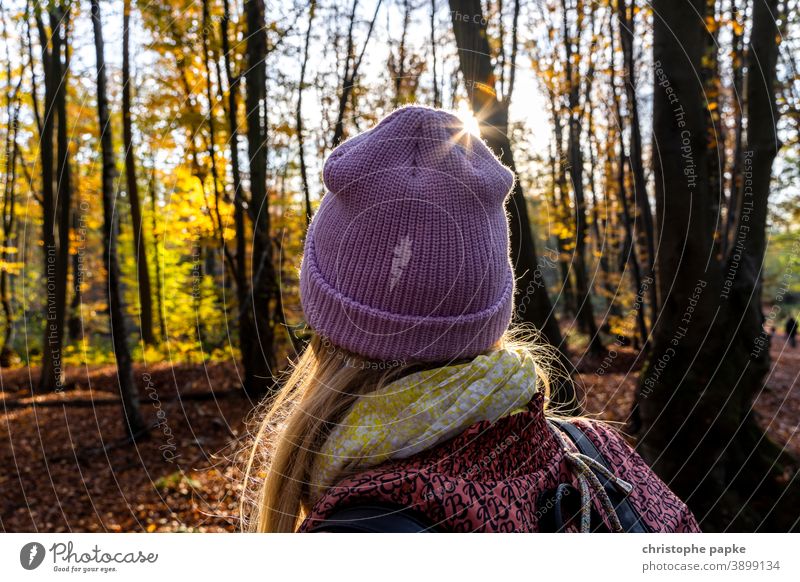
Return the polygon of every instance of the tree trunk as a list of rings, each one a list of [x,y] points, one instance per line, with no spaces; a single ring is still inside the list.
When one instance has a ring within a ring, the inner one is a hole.
[[[630,265],[635,297],[641,301],[634,304],[636,323],[641,344],[634,338],[634,344],[645,350],[648,343],[648,331],[644,315],[643,297],[645,293],[638,254],[636,250],[638,242],[634,236],[633,219],[627,195],[625,168],[625,161],[628,157],[625,149],[624,136],[625,121],[622,111],[621,98],[617,90],[615,70],[615,62],[610,68],[610,81],[613,105],[619,132],[617,164],[617,184],[616,188],[621,209],[623,230],[624,234],[619,261],[620,270],[624,273],[625,269]],[[635,401],[630,416],[633,428],[640,427],[640,420],[638,410],[638,405]],[[610,43],[612,59],[616,53],[613,30]],[[647,280],[649,287],[655,286],[655,278],[651,275]]]
[[[573,39],[569,31],[567,5],[566,0],[562,0],[562,10],[565,53],[565,69],[568,97],[568,160],[570,177],[574,194],[575,214],[575,249],[573,267],[575,279],[577,306],[576,319],[581,330],[589,336],[588,351],[593,354],[602,354],[604,350],[595,320],[592,302],[592,291],[588,280],[586,254],[586,207],[583,176],[584,164],[581,137],[580,116],[583,112],[580,102],[580,80],[573,75],[572,50],[573,42],[580,46],[580,39]],[[583,21],[578,15],[578,28]]]
[[[3,237],[2,242],[3,247],[0,256],[2,263],[0,270],[0,295],[5,323],[5,327],[0,354],[0,367],[9,367],[17,357],[13,346],[16,328],[14,310],[12,302],[12,276],[10,270],[14,234],[16,226],[16,173],[19,150],[18,137],[21,101],[19,96],[20,84],[12,91],[10,81],[6,93],[6,118],[8,122],[5,143],[5,165],[2,216]],[[6,63],[6,79],[11,80],[11,60]],[[4,28],[4,36],[7,44],[7,34]]]
[[[312,212],[310,190],[308,179],[307,168],[305,156],[305,146],[303,122],[302,109],[302,101],[305,88],[305,77],[309,55],[311,34],[316,8],[316,0],[311,0],[309,10],[308,25],[305,38],[303,55],[300,72],[300,77],[298,85],[298,97],[296,109],[296,129],[298,138],[299,160],[302,184],[305,204],[306,220],[306,225],[309,226],[312,216]]]
[[[662,300],[662,310],[654,329],[650,357],[640,376],[639,412],[642,424],[639,450],[661,476],[682,496],[688,496],[713,457],[693,456],[704,441],[702,430],[709,428],[711,420],[699,419],[695,410],[713,371],[709,363],[718,360],[717,338],[705,338],[705,333],[715,323],[716,295],[720,288],[720,275],[716,268],[705,269],[712,251],[713,233],[708,200],[704,110],[701,86],[694,72],[701,60],[704,44],[702,21],[706,0],[690,0],[700,17],[687,18],[685,5],[670,0],[655,0],[654,11],[661,17],[654,19],[654,142],[658,145],[659,155],[654,157],[657,210],[662,230],[657,266]],[[688,502],[696,510],[702,508],[695,503],[699,496],[695,494]],[[676,330],[676,322],[685,321]],[[691,319],[686,315],[692,307]],[[710,443],[706,438],[706,453]]]
[[[577,304],[575,292],[570,275],[568,244],[570,239],[563,233],[568,232],[563,226],[567,224],[571,217],[569,209],[568,192],[565,157],[563,151],[563,129],[560,116],[561,112],[557,107],[555,95],[551,93],[551,102],[554,137],[555,157],[553,169],[555,183],[559,195],[556,199],[554,187],[552,203],[554,212],[563,227],[556,229],[555,239],[558,255],[558,262],[561,274],[562,285],[557,296],[564,299],[560,302],[563,306],[564,313],[575,319],[577,312]]]
[[[707,157],[709,186],[712,196],[711,201],[717,220],[716,228],[718,235],[715,239],[715,254],[721,253],[722,247],[721,235],[724,231],[724,224],[721,214],[721,202],[724,198],[725,183],[724,182],[725,134],[727,130],[722,122],[721,114],[722,108],[719,57],[720,48],[718,35],[720,24],[717,9],[717,0],[707,0],[706,19],[708,32],[705,36],[705,52],[699,73],[704,85],[706,127],[706,131],[709,153]]]
[[[146,236],[144,230],[136,170],[136,162],[133,142],[131,112],[131,87],[129,45],[131,0],[124,0],[123,9],[122,94],[123,144],[125,154],[126,182],[133,226],[133,247],[137,270],[138,295],[140,306],[139,318],[142,341],[147,344],[154,344],[152,294],[147,255]]]
[[[216,145],[216,134],[214,114],[214,98],[212,84],[212,74],[210,60],[209,34],[213,31],[210,13],[209,0],[202,0],[202,23],[201,36],[204,68],[206,72],[205,86],[206,98],[208,105],[208,111],[207,118],[209,135],[207,149],[210,162],[214,199],[213,209],[209,208],[215,218],[212,222],[218,234],[220,250],[223,262],[230,269],[231,274],[235,274],[235,259],[230,253],[224,237],[224,226],[220,211],[221,200],[222,196],[219,173],[217,164]]]
[[[609,240],[606,236],[606,229],[601,227],[602,222],[599,211],[598,189],[595,177],[598,165],[596,150],[597,137],[594,126],[594,109],[590,97],[587,95],[588,109],[587,138],[587,146],[589,153],[589,186],[591,194],[591,223],[592,237],[594,242],[593,249],[599,258],[598,264],[600,279],[600,287],[607,290],[610,274],[608,259],[610,247],[608,249]],[[602,319],[601,328],[605,329],[611,301],[608,301],[606,312]]]
[[[156,217],[157,215],[157,192],[155,172],[155,162],[153,162],[149,184],[149,188],[151,211],[151,229],[153,240],[153,254],[155,266],[156,286],[156,306],[158,317],[160,337],[163,342],[167,339],[167,335],[162,288],[162,280],[161,265]]]
[[[229,0],[223,0],[223,14],[220,24],[221,40],[228,91],[228,106],[227,110],[229,129],[229,146],[234,194],[234,224],[236,240],[235,280],[239,312],[238,317],[239,345],[242,354],[251,353],[254,334],[252,319],[248,315],[249,281],[247,277],[246,234],[245,224],[246,216],[239,158],[238,98],[240,90],[240,76],[234,76],[232,64],[229,37],[230,11]]]
[[[627,159],[630,166],[633,179],[634,203],[637,210],[635,221],[643,235],[647,255],[645,264],[646,278],[655,279],[655,236],[652,212],[647,190],[643,160],[641,130],[635,74],[634,47],[635,32],[634,27],[633,0],[629,6],[625,0],[617,0],[617,9],[619,21],[619,28],[625,76],[624,83],[630,118],[630,155]],[[656,285],[649,285],[648,292],[651,318],[651,322],[655,322],[658,312],[658,294]],[[633,247],[634,253],[638,245]]]
[[[82,276],[83,278],[81,252],[79,250],[71,255],[73,277],[72,278],[72,297],[70,303],[70,314],[67,323],[67,329],[68,335],[71,340],[77,340],[81,338],[82,329],[81,310]],[[72,226],[73,232],[77,233],[81,228],[85,229],[85,219],[77,210],[72,213]],[[79,198],[76,202],[76,207],[82,211],[82,205]],[[80,193],[80,188],[76,187],[76,193]],[[85,235],[84,233],[82,243],[85,244]]]
[[[406,71],[407,39],[410,23],[412,6],[410,0],[400,0],[402,4],[403,10],[402,30],[398,50],[397,63],[394,63],[394,67],[391,67],[393,59],[390,51],[390,70],[394,75],[394,86],[393,107],[396,108],[407,100],[404,94],[404,88],[406,81]]]
[[[459,55],[460,68],[470,96],[472,109],[480,124],[481,134],[487,144],[506,166],[516,171],[510,140],[508,136],[508,103],[497,99],[494,83],[494,75],[485,23],[480,0],[450,0],[451,17]],[[532,324],[540,330],[545,340],[558,348],[562,364],[568,371],[572,370],[546,288],[529,219],[526,200],[519,180],[515,180],[509,209],[512,259],[517,276],[518,294],[516,298],[516,319],[521,322]],[[574,404],[574,388],[570,382],[564,382],[555,387],[552,399],[555,404],[562,403]]]
[[[332,146],[336,147],[345,138],[344,123],[348,105],[350,101],[364,55],[369,43],[382,2],[382,0],[375,1],[375,8],[363,46],[357,57],[355,54],[354,31],[357,9],[359,0],[353,0],[349,23],[347,44],[345,60],[339,97],[337,117],[334,127]]]
[[[699,17],[686,18],[686,7],[670,0],[655,0],[654,11],[661,16],[654,23],[654,136],[661,154],[654,159],[659,219],[663,227],[657,265],[663,309],[654,331],[650,358],[641,375],[639,407],[642,423],[638,448],[664,480],[687,502],[707,531],[783,531],[799,528],[795,510],[800,502],[799,482],[787,477],[797,471],[797,463],[769,440],[756,422],[751,406],[769,368],[769,335],[763,330],[760,302],[760,273],[763,263],[767,205],[772,163],[777,151],[776,112],[774,90],[778,32],[775,22],[777,0],[755,2],[747,84],[747,150],[742,170],[750,175],[751,187],[744,190],[732,256],[723,261],[714,254],[716,218],[708,177],[705,105],[702,81],[697,76],[705,46],[705,0],[692,0]]]
[[[267,143],[266,68],[265,64],[266,50],[264,0],[246,0],[245,5],[247,24],[247,42],[246,103],[248,130],[248,149],[250,160],[251,203],[249,208],[254,227],[251,272],[253,284],[244,305],[245,317],[251,319],[254,335],[247,346],[242,346],[242,357],[245,369],[245,390],[249,396],[258,398],[274,387],[275,364],[274,341],[274,304],[276,285],[272,259],[270,229],[270,212],[266,186]]]
[[[59,12],[62,21],[63,39],[59,44],[63,57],[63,63],[58,55],[56,59],[59,67],[57,77],[61,79],[59,89],[56,97],[58,120],[57,134],[58,154],[57,171],[58,175],[57,202],[56,208],[58,215],[58,246],[56,272],[56,327],[59,333],[58,344],[59,361],[62,367],[61,348],[63,341],[67,302],[68,272],[70,252],[70,230],[72,226],[72,183],[67,118],[67,94],[69,63],[68,24],[67,8],[62,7]]]
[[[147,428],[139,410],[139,394],[134,380],[131,357],[127,341],[127,327],[122,296],[116,242],[114,181],[116,172],[113,148],[112,130],[107,99],[103,36],[99,0],[91,0],[91,12],[93,25],[97,75],[97,100],[102,162],[103,240],[106,263],[108,298],[112,340],[117,366],[117,373],[126,433],[130,439],[134,441],[147,435]]]
[[[441,93],[439,85],[439,78],[437,70],[437,56],[436,45],[437,41],[436,36],[436,0],[431,0],[430,15],[430,35],[431,49],[433,98],[433,107],[441,107]]]
[[[733,158],[728,185],[727,208],[726,220],[722,238],[722,251],[725,256],[730,249],[731,237],[737,224],[739,203],[742,188],[741,173],[743,150],[743,113],[745,97],[743,90],[744,77],[743,73],[744,65],[744,28],[749,1],[744,0],[742,10],[744,14],[741,20],[737,15],[737,4],[736,0],[730,0],[730,21],[742,25],[740,30],[733,26],[731,33],[732,83],[732,97],[730,105],[733,111],[734,123],[734,135]]]
[[[61,389],[63,377],[61,346],[63,331],[59,321],[58,263],[58,252],[56,238],[56,201],[54,183],[54,134],[60,88],[62,84],[61,49],[61,31],[62,21],[56,7],[49,15],[50,29],[49,36],[45,26],[38,3],[35,7],[43,69],[45,74],[44,83],[45,89],[44,106],[39,147],[41,160],[43,231],[45,302],[43,309],[44,328],[42,366],[37,391],[42,392]]]

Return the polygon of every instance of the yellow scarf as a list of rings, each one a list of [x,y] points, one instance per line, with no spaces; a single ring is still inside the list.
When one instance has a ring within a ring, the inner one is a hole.
[[[404,459],[456,436],[474,423],[487,420],[493,422],[525,406],[537,392],[536,371],[530,356],[507,349],[476,357],[472,362],[424,371],[404,377],[360,398],[339,425],[334,428],[318,456],[310,483],[313,499],[317,500],[342,472],[363,470],[393,459]]]

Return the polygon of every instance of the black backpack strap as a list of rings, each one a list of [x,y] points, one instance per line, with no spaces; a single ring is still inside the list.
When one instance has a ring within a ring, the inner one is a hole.
[[[581,494],[572,484],[561,483],[555,488],[543,491],[538,497],[537,507],[539,516],[538,529],[539,533],[561,533],[569,531],[569,525],[580,520],[581,508]],[[603,519],[594,507],[592,507],[590,521],[593,526],[591,532],[610,532]]]
[[[624,531],[630,533],[650,533],[650,529],[644,522],[625,494],[610,480],[602,472],[594,470],[595,474],[606,491],[614,507]],[[587,435],[576,425],[566,421],[554,419],[550,419],[552,423],[562,430],[576,446],[580,453],[586,455],[613,472],[613,468]]]
[[[424,519],[407,509],[389,505],[371,504],[363,504],[344,507],[336,510],[324,520],[313,525],[308,531],[314,533],[419,533],[436,531],[431,524],[426,523]]]

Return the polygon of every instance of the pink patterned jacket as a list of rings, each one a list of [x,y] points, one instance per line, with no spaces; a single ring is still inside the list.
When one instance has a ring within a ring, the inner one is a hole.
[[[354,504],[386,504],[408,508],[426,517],[441,532],[538,532],[542,508],[537,507],[537,495],[562,483],[575,483],[563,451],[551,432],[544,415],[542,395],[537,395],[530,403],[527,411],[508,416],[495,423],[482,422],[474,424],[457,437],[406,460],[390,462],[348,478],[329,489],[313,507],[300,529],[306,532],[337,509]],[[616,432],[600,423],[575,421],[603,455],[618,476],[632,484],[633,489],[628,498],[648,528],[654,532],[699,532],[699,526],[689,509],[652,471]],[[593,503],[599,514],[604,515],[596,498]]]

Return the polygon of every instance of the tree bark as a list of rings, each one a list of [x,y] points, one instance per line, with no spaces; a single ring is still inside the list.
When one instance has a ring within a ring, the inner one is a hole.
[[[594,252],[599,256],[598,267],[600,278],[600,287],[607,289],[610,277],[609,260],[610,252],[609,239],[606,235],[606,230],[604,226],[601,228],[602,221],[600,215],[597,182],[595,178],[598,166],[598,161],[596,151],[597,137],[594,125],[594,108],[590,99],[587,95],[588,102],[587,145],[589,156],[589,187],[591,194],[591,226]],[[605,329],[611,301],[607,301],[607,310],[601,320],[601,328]]]
[[[242,356],[245,369],[245,390],[249,396],[258,398],[274,387],[275,362],[274,345],[274,307],[276,291],[276,282],[272,259],[270,229],[270,209],[266,186],[267,143],[266,70],[265,62],[267,51],[266,42],[264,4],[263,0],[246,0],[245,5],[247,24],[247,50],[248,66],[246,74],[246,103],[248,130],[248,149],[250,161],[251,202],[249,209],[253,225],[253,243],[251,273],[253,284],[243,307],[246,311],[245,316],[252,319],[254,335],[247,346],[242,345]]]
[[[390,69],[394,74],[394,86],[393,107],[396,108],[402,103],[406,101],[403,89],[406,79],[407,38],[409,30],[412,6],[410,0],[401,0],[403,11],[402,30],[398,50],[397,62],[393,63],[392,53],[390,51]]]
[[[749,4],[748,0],[743,1],[743,11],[745,15],[741,20],[741,31],[734,26],[731,33],[732,83],[732,97],[730,105],[733,111],[734,123],[734,140],[732,165],[730,169],[731,178],[728,183],[727,210],[725,226],[722,238],[722,251],[724,255],[730,251],[731,237],[737,224],[739,203],[742,188],[741,177],[741,169],[744,143],[743,116],[745,97],[743,90],[744,86],[744,25]],[[740,19],[737,15],[737,4],[736,0],[730,0],[730,22],[739,23]]]
[[[633,179],[634,203],[637,210],[635,218],[635,222],[643,233],[646,252],[646,261],[645,266],[646,276],[655,279],[655,233],[651,206],[648,195],[644,169],[640,119],[636,89],[634,50],[635,26],[632,0],[629,6],[625,0],[617,0],[617,9],[625,79],[624,83],[630,118],[630,155],[627,159],[630,166]],[[650,308],[651,322],[656,321],[659,305],[656,285],[650,285],[648,292]],[[637,245],[632,248],[636,253]]]
[[[367,48],[382,4],[382,0],[376,0],[374,13],[369,25],[367,35],[362,48],[357,57],[355,54],[354,31],[356,15],[359,0],[354,0],[350,16],[345,62],[342,77],[341,89],[339,97],[337,118],[334,127],[334,132],[332,140],[332,147],[336,147],[345,137],[344,122],[347,111],[347,106],[350,101],[364,55]]]
[[[108,299],[112,340],[117,366],[117,374],[123,411],[123,418],[127,435],[134,441],[147,435],[147,428],[139,409],[139,396],[134,379],[130,352],[127,342],[127,323],[125,317],[122,295],[116,242],[114,181],[116,172],[113,148],[112,129],[107,98],[103,35],[99,0],[91,0],[91,13],[93,25],[97,75],[97,101],[102,163],[103,241],[106,263]]]
[[[555,155],[554,164],[552,168],[555,187],[552,194],[552,204],[554,212],[562,226],[567,224],[571,216],[569,209],[566,162],[563,150],[563,127],[561,121],[561,115],[554,92],[550,91],[550,103],[552,114]],[[568,250],[569,238],[563,233],[568,232],[565,228],[557,228],[554,236],[558,255],[558,262],[561,274],[562,285],[558,292],[558,296],[562,298],[563,313],[575,318],[577,312],[577,304],[575,292],[570,275],[570,269],[568,259]],[[558,197],[554,196],[557,188]]]
[[[437,70],[437,56],[436,45],[437,41],[436,36],[436,0],[431,0],[430,15],[430,35],[431,49],[433,97],[433,107],[441,107],[441,93],[439,85],[439,78]]]
[[[72,297],[70,303],[70,314],[67,323],[67,331],[68,335],[71,340],[77,340],[81,338],[82,329],[81,310],[82,276],[82,260],[80,250],[71,255],[72,269],[73,273],[72,282]],[[73,232],[78,232],[80,228],[85,228],[83,219],[76,209],[72,214],[72,226]],[[76,207],[81,210],[82,206],[79,198],[76,202]],[[80,188],[76,186],[75,191],[79,194]]]
[[[228,106],[227,110],[229,130],[229,147],[234,194],[234,224],[236,240],[235,280],[238,305],[238,326],[240,350],[242,354],[250,353],[254,334],[252,320],[248,315],[247,305],[249,294],[249,281],[247,277],[247,260],[246,251],[247,245],[245,224],[246,218],[244,195],[239,157],[239,133],[238,118],[240,85],[240,76],[233,73],[229,35],[230,13],[229,0],[223,0],[223,15],[220,22],[220,28],[224,65],[228,90]]]
[[[138,294],[140,307],[139,319],[142,341],[146,344],[154,344],[152,292],[148,264],[146,235],[144,231],[142,213],[137,178],[135,153],[133,143],[131,108],[130,47],[130,22],[131,0],[124,0],[123,9],[122,98],[123,144],[125,155],[126,183],[131,212],[134,256],[136,261]]]
[[[460,69],[469,94],[473,112],[480,124],[481,135],[487,144],[506,166],[516,172],[508,131],[508,102],[498,100],[494,84],[494,75],[485,23],[480,0],[450,0],[451,17],[459,55]],[[515,180],[509,208],[512,259],[517,276],[516,319],[521,322],[532,324],[541,332],[545,340],[558,348],[562,364],[568,372],[572,370],[546,288],[529,219],[526,200],[519,180]],[[574,404],[574,388],[570,382],[563,382],[556,386],[551,397],[554,403]]]
[[[220,211],[222,195],[216,153],[216,134],[214,114],[214,105],[215,101],[213,93],[209,35],[213,30],[211,22],[209,0],[202,0],[202,30],[201,35],[204,67],[206,72],[205,86],[206,98],[208,105],[208,112],[207,116],[209,136],[207,148],[210,164],[214,198],[213,208],[208,208],[215,218],[215,223],[223,262],[230,268],[231,274],[235,274],[235,259],[230,253],[224,238],[224,226]],[[209,254],[209,260],[213,260],[213,255]]]
[[[657,210],[662,230],[657,264],[662,301],[661,314],[655,325],[650,357],[640,376],[639,411],[642,423],[639,451],[680,495],[690,496],[699,476],[695,466],[707,467],[695,454],[703,436],[699,429],[709,428],[710,421],[697,419],[694,411],[713,370],[709,364],[721,353],[705,337],[705,333],[715,322],[716,301],[715,292],[720,290],[720,275],[716,268],[706,269],[712,252],[713,233],[709,214],[704,113],[701,86],[693,72],[700,62],[704,45],[702,22],[706,0],[690,0],[700,17],[686,18],[687,7],[671,0],[656,0],[652,8],[659,17],[654,19],[654,140],[660,152],[654,159]],[[685,336],[677,336],[675,322],[680,322],[693,305],[692,317],[681,329]],[[697,355],[705,351],[701,366]],[[688,456],[693,463],[684,464]],[[687,156],[684,162],[682,146]],[[696,496],[686,502],[696,502]],[[684,169],[692,174],[684,176]]]
[[[775,86],[778,32],[775,22],[778,0],[755,2],[747,83],[747,148],[743,169],[750,183],[743,193],[734,249],[726,260],[715,254],[715,198],[718,193],[709,189],[705,107],[702,80],[697,77],[705,44],[705,0],[692,0],[699,17],[687,18],[685,6],[670,0],[656,0],[654,28],[654,136],[661,154],[654,159],[659,221],[663,225],[657,265],[663,309],[654,331],[650,358],[641,375],[639,407],[642,423],[638,448],[664,480],[688,503],[706,531],[785,531],[798,529],[795,509],[800,501],[800,482],[786,477],[797,472],[797,463],[767,438],[755,418],[751,407],[769,368],[769,335],[763,330],[760,300],[760,274],[764,256],[767,207],[772,163],[778,148],[776,127]]]
[[[592,293],[587,274],[586,247],[587,226],[586,221],[586,206],[583,177],[584,165],[581,137],[580,117],[583,113],[580,101],[580,80],[573,75],[572,50],[573,43],[580,45],[579,39],[573,39],[568,26],[568,13],[566,0],[562,0],[562,10],[565,56],[564,60],[568,101],[568,160],[570,177],[574,194],[575,212],[575,248],[573,268],[577,298],[577,322],[582,331],[588,335],[588,351],[595,355],[605,353],[595,320],[592,302]],[[583,19],[578,15],[579,34]],[[577,11],[583,10],[579,4]]]
[[[296,110],[296,129],[298,138],[299,160],[302,184],[305,204],[306,220],[306,225],[309,226],[312,216],[312,212],[310,191],[305,154],[305,144],[303,123],[302,106],[303,95],[305,87],[305,76],[309,57],[311,33],[316,10],[316,0],[311,0],[309,8],[308,26],[305,38],[303,56],[300,72],[300,77],[298,85],[298,96]]]
[[[63,381],[62,355],[61,350],[63,335],[63,308],[58,300],[61,296],[59,287],[58,248],[56,238],[56,197],[54,167],[54,136],[59,97],[66,72],[61,65],[61,33],[62,21],[57,7],[53,6],[49,16],[50,32],[46,29],[39,5],[35,4],[35,15],[40,41],[44,78],[45,93],[39,145],[41,164],[42,192],[43,233],[45,300],[43,311],[44,328],[42,365],[37,391],[42,392],[61,389]]]
[[[717,221],[716,228],[718,235],[715,239],[715,251],[718,255],[722,249],[722,235],[724,231],[724,222],[720,211],[725,189],[724,177],[725,139],[726,130],[721,117],[722,106],[719,57],[720,47],[718,36],[720,25],[717,9],[717,0],[707,0],[706,19],[705,52],[699,72],[704,85],[706,127],[706,138],[708,143],[709,155],[707,156],[709,185],[712,196],[711,201]]]
[[[2,268],[0,268],[0,295],[5,323],[5,327],[0,354],[0,367],[9,367],[17,357],[13,346],[16,328],[14,308],[12,302],[12,276],[10,266],[12,259],[12,248],[16,225],[16,173],[19,150],[18,136],[21,102],[19,93],[21,80],[12,91],[11,80],[11,63],[10,58],[6,64],[6,77],[9,82],[6,93],[6,118],[8,122],[5,139],[5,166],[2,215],[3,238],[2,243]],[[8,35],[4,26],[3,35],[7,47],[8,45]]]
[[[627,266],[631,267],[631,272],[635,296],[640,299],[644,293],[640,262],[636,249],[639,243],[634,236],[633,219],[627,194],[625,167],[625,160],[628,159],[624,141],[625,120],[623,115],[620,96],[617,90],[615,67],[615,61],[610,68],[610,81],[613,105],[619,132],[617,168],[617,192],[620,203],[624,236],[619,261],[620,269],[624,272]],[[643,305],[634,304],[637,328],[641,343],[640,348],[645,349],[648,342],[648,334]],[[635,402],[631,414],[634,428],[639,426],[638,406]],[[616,55],[614,36],[612,31],[610,47],[612,58]],[[648,280],[649,287],[655,286],[655,277],[651,275]],[[634,345],[639,343],[634,339]],[[620,21],[619,26],[623,26]]]
[[[156,215],[157,217],[157,192],[154,161],[153,162],[149,184],[149,188],[151,211],[151,229],[153,241],[153,254],[155,266],[156,284],[155,288],[156,292],[156,306],[158,317],[160,336],[162,341],[167,340],[167,334],[162,291],[162,278],[157,226]]]
[[[56,325],[60,335],[58,342],[59,354],[63,343],[66,315],[69,259],[70,255],[70,230],[72,226],[72,182],[67,119],[67,89],[68,83],[67,76],[69,69],[68,8],[65,4],[59,11],[62,22],[63,36],[60,46],[64,61],[60,61],[57,77],[61,79],[56,99],[58,118],[57,134],[58,154],[57,171],[58,175],[57,202],[56,208],[58,215],[58,247],[56,273]]]

